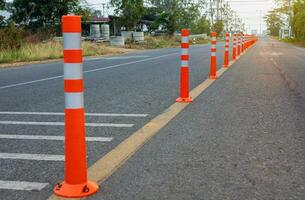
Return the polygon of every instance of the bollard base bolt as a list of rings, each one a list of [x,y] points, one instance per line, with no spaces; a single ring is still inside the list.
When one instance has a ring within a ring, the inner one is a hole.
[[[181,103],[189,103],[193,102],[193,99],[191,97],[185,98],[179,97],[181,98],[176,99],[176,102]]]
[[[63,182],[57,185],[54,189],[54,194],[61,197],[70,198],[79,198],[89,196],[94,194],[98,191],[99,187],[96,183],[89,181],[87,183],[81,184],[69,184],[65,182]]]
[[[210,75],[209,77],[210,78],[208,79],[215,80],[219,77]]]

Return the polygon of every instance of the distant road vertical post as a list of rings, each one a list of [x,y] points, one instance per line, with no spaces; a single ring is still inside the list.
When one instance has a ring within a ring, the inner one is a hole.
[[[225,48],[224,59],[224,63],[223,67],[227,68],[229,65],[229,50],[230,44],[229,46],[230,38],[230,34],[228,33],[226,33],[225,44]]]
[[[176,102],[186,103],[191,102],[193,101],[191,97],[189,95],[189,83],[190,85],[189,76],[189,31],[188,29],[182,29],[181,34],[181,58],[180,77],[180,96],[177,100],[176,98]]]
[[[237,52],[237,56],[240,56],[241,52],[241,35],[239,32],[237,36],[238,36],[238,41]]]
[[[65,180],[57,185],[54,190],[55,194],[62,197],[75,198],[88,196],[97,192],[98,188],[97,184],[87,180],[86,144],[85,137],[84,96],[83,98],[84,88],[82,61],[81,32],[81,17],[79,16],[68,15],[62,17],[63,45],[64,49],[63,53],[64,57],[64,81],[65,103]]]
[[[217,38],[217,34],[216,32],[212,32],[211,34],[212,38],[211,45],[211,55],[210,70],[210,74],[209,78],[212,79],[217,79],[216,73],[217,67],[217,63],[216,50]]]
[[[244,53],[245,48],[244,50],[245,46],[245,35],[243,34],[241,34],[241,53]]]
[[[244,50],[246,51],[248,48],[248,44],[247,35],[245,33],[244,38],[244,42],[245,40],[244,45]]]
[[[237,57],[237,47],[236,44],[237,46],[237,41],[236,36],[237,36],[235,32],[233,35],[233,47],[232,60],[235,61]]]

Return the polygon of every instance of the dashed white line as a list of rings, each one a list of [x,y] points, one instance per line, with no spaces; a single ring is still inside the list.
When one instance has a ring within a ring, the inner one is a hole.
[[[0,121],[0,124],[7,125],[25,125],[42,126],[63,126],[66,124],[62,122],[35,122],[17,121]],[[86,123],[85,126],[90,127],[109,127],[126,128],[130,128],[134,126],[134,124],[123,124],[105,123]]]
[[[110,66],[102,68],[92,69],[94,70],[88,70],[83,72],[84,74],[108,69],[117,68],[122,66],[129,65],[137,63],[146,62],[146,61],[155,60],[160,58],[167,57],[173,55],[180,54],[176,52],[177,53],[165,54],[167,55],[158,56],[150,58],[144,59],[141,60],[124,63]],[[41,79],[31,81],[15,84],[8,85],[4,86],[1,86],[0,89],[5,89],[19,86],[32,84],[35,83],[51,80],[57,79],[59,78],[63,78],[62,74],[61,76],[57,76]]]
[[[12,181],[6,181],[0,180],[0,189],[13,190],[33,191],[39,191],[46,187],[49,184],[47,183],[30,182]]]
[[[56,76],[52,77],[43,79],[40,79],[32,81],[21,83],[9,85],[0,87],[0,89],[3,89],[15,87],[19,86],[26,85],[34,83],[41,82],[45,81],[52,80],[64,77],[62,76]]]
[[[86,116],[103,117],[146,117],[149,115],[147,114],[128,114],[110,113],[85,113]],[[41,115],[58,116],[63,116],[64,114],[65,113],[47,112],[0,112],[0,115]]]
[[[0,134],[0,139],[6,139],[23,140],[41,140],[58,141],[64,141],[65,137],[63,136],[53,136],[35,135],[18,135],[4,134]],[[114,139],[111,137],[86,137],[86,141],[91,142],[110,142]]]
[[[149,115],[147,114],[126,114],[110,113],[87,113],[84,115],[89,116],[93,116],[100,117],[98,116],[103,117],[101,116],[108,117],[146,117]]]
[[[64,155],[57,155],[39,154],[29,154],[11,153],[0,153],[0,159],[20,160],[24,160],[41,161],[64,161],[65,159]]]
[[[85,59],[85,61],[89,61],[100,60],[121,60],[126,59],[141,58],[148,58],[152,56],[121,56],[119,57],[105,57],[93,58],[89,58]]]

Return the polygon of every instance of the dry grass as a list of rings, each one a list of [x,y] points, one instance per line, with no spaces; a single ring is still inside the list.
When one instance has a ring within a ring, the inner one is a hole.
[[[303,40],[292,38],[288,38],[280,40],[287,43],[290,43],[300,47],[305,47],[305,41]],[[277,39],[279,38],[274,38]]]
[[[23,45],[20,49],[16,50],[4,50],[0,51],[0,63],[26,62],[37,61],[62,58],[62,50],[63,48],[61,42],[53,41],[48,42],[29,44]],[[116,48],[107,46],[107,45],[88,42],[83,42],[83,52],[84,56],[95,56],[102,55],[117,54],[121,54],[129,51],[122,48]]]
[[[35,62],[40,61],[53,60],[62,58],[62,43],[59,41],[47,41],[49,42],[33,43],[29,43],[22,45],[20,49],[16,50],[0,50],[0,67],[13,66],[17,66],[22,64]],[[82,42],[83,52],[83,56],[91,56],[112,55],[121,54],[139,49],[151,49],[164,48],[179,47],[181,41],[180,37],[175,37],[161,36],[155,37],[151,36],[147,36],[144,43],[140,44],[133,43],[127,44],[123,47],[112,47],[106,44],[101,44],[89,42]],[[191,39],[190,44],[204,44],[208,42],[208,40],[200,39],[192,40]]]
[[[171,36],[146,36],[145,38],[145,42],[140,44],[131,43],[126,45],[126,48],[137,49],[149,49],[166,48],[179,47],[181,43],[181,38],[177,36],[169,37]],[[196,39],[190,40],[190,44],[192,45],[197,44],[205,44],[209,42],[210,41],[200,38]]]

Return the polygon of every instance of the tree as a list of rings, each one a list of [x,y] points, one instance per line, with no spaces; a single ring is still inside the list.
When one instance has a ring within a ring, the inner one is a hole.
[[[143,0],[110,0],[111,4],[115,7],[115,13],[120,16],[120,23],[128,28],[126,29],[128,30],[134,30],[137,24],[138,24],[144,13],[144,4]]]
[[[0,0],[0,11],[5,9],[5,4],[6,2],[4,0]],[[5,17],[1,15],[0,16],[0,26],[4,25],[4,21]]]
[[[275,0],[276,4],[277,3],[278,7],[272,11],[273,15],[269,15],[269,21],[271,21],[273,16],[273,21],[278,21],[277,17],[278,18],[281,18],[281,25],[288,25],[291,27],[292,35],[298,40],[305,40],[305,1],[303,0]],[[274,23],[273,28],[276,29],[275,25]]]
[[[169,35],[173,35],[176,31],[181,29],[182,28],[188,28],[200,18],[200,8],[201,4],[197,1],[193,0],[150,0],[151,5],[156,8],[159,12],[158,18],[155,22],[160,26],[164,27],[167,31]]]
[[[181,29],[184,28],[189,28],[190,26],[190,24],[196,23],[200,18],[201,17],[199,7],[200,9],[199,4],[194,1],[186,1],[188,2],[184,2],[181,6],[181,19],[179,20],[181,25],[179,28]]]
[[[145,9],[143,17],[144,19],[152,22],[148,27],[149,31],[157,30],[159,28],[159,24],[158,20],[160,16],[160,12],[161,13],[158,8],[154,7],[145,7]]]
[[[210,32],[210,25],[209,21],[207,21],[205,17],[201,17],[201,18],[192,24],[191,25],[191,31],[193,34],[197,34],[208,33]]]
[[[292,18],[292,28],[296,38],[301,40],[305,40],[305,2],[300,0],[297,0],[294,5],[293,8],[293,14],[294,14]]]
[[[279,31],[282,25],[283,25],[283,21],[281,19],[280,14],[273,10],[274,11],[270,11],[264,18],[267,26],[268,32],[269,30],[270,35],[274,36],[278,36],[279,35]]]
[[[219,35],[223,32],[224,28],[224,24],[222,20],[217,20],[213,26],[212,29],[214,31],[218,34],[216,35]]]
[[[3,10],[5,6],[5,1],[4,0],[0,0],[0,10]]]
[[[79,0],[72,0],[68,1],[64,0],[51,0],[53,1],[45,0],[14,0],[12,4],[11,13],[12,11],[12,18],[16,23],[24,25],[34,29],[45,27],[53,27],[57,24],[60,24],[61,20],[61,16],[65,15],[69,13],[73,13],[79,6]]]

